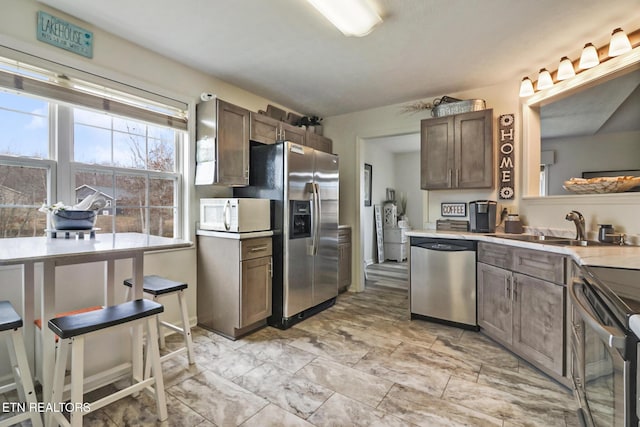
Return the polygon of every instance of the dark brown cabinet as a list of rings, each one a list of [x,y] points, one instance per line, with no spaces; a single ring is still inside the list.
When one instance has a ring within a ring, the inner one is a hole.
[[[480,242],[478,246],[477,280],[478,292],[478,323],[484,332],[527,360],[562,382],[564,373],[565,347],[564,343],[565,337],[564,328],[566,299],[564,282],[565,278],[565,256],[546,252],[489,243]]]
[[[210,146],[207,150],[213,152],[215,158],[207,158],[214,170],[212,179],[207,182],[232,186],[244,186],[249,184],[249,145],[250,111],[238,106],[229,103],[220,99],[210,100],[197,104],[197,125],[196,129],[198,146]]]
[[[234,340],[266,324],[266,320],[272,313],[272,244],[271,237],[264,237],[243,239],[198,235],[198,281],[197,296],[198,324]]]
[[[421,120],[421,188],[426,190],[455,189],[492,188],[494,176],[493,109],[479,111],[432,119]]]
[[[306,129],[285,123],[265,115],[251,112],[251,121],[250,140],[266,144],[273,144],[279,141],[287,140],[302,145],[306,145]]]
[[[351,227],[343,227],[338,229],[338,285],[339,291],[346,291],[351,284],[352,266],[352,261],[351,252],[352,248]]]

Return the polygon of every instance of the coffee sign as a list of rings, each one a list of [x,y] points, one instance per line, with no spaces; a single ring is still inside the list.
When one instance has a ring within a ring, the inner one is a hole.
[[[498,179],[499,185],[499,198],[503,200],[513,200],[515,195],[514,186],[514,114],[507,114],[499,116],[499,135],[500,139],[499,152],[499,175]]]

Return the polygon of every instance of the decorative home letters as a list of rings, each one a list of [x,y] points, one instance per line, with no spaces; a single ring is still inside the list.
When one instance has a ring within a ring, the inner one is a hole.
[[[514,114],[506,114],[499,117],[499,134],[500,138],[499,155],[499,198],[503,200],[509,200],[515,197],[514,186]]]

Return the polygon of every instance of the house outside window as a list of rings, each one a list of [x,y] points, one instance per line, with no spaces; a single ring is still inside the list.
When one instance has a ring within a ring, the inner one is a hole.
[[[0,238],[43,235],[47,226],[47,215],[38,211],[39,206],[61,201],[68,205],[74,205],[97,192],[105,205],[98,211],[96,226],[100,232],[138,232],[179,238],[182,231],[179,204],[182,196],[182,176],[180,166],[180,155],[186,136],[185,129],[159,124],[157,120],[145,120],[155,114],[134,107],[141,102],[136,97],[133,109],[126,105],[117,114],[42,96],[36,83],[35,93],[6,87],[13,81],[5,70],[12,68],[5,65],[0,67],[0,144]],[[70,93],[82,102],[96,96]],[[124,95],[119,93],[118,100],[120,105]]]

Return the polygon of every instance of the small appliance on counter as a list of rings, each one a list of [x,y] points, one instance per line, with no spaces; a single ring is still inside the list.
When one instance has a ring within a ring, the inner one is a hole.
[[[270,200],[266,199],[238,198],[204,198],[200,200],[200,229],[206,230],[242,233],[269,230],[271,229]]]
[[[508,214],[504,224],[504,229],[505,233],[510,234],[523,234],[523,226],[518,214]]]
[[[496,212],[497,204],[495,201],[487,200],[479,200],[475,201],[469,202],[470,220],[470,231],[480,233],[491,233],[495,232],[496,222]]]

